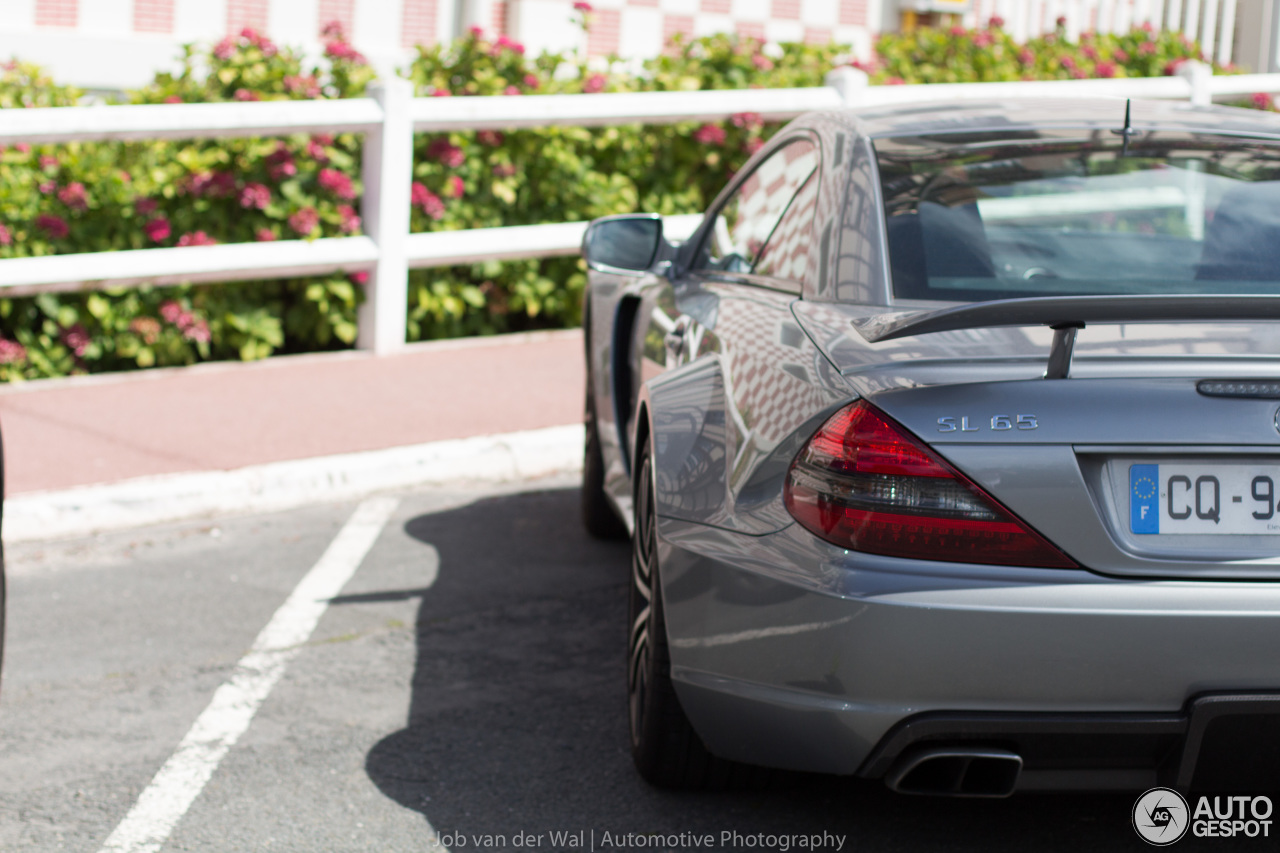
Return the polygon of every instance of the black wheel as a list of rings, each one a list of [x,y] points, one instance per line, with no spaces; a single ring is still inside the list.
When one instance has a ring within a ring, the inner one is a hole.
[[[606,496],[604,488],[604,463],[600,445],[590,378],[588,378],[584,423],[585,433],[583,475],[581,494],[581,507],[583,524],[590,535],[596,538],[614,540],[626,538],[627,532],[625,525],[618,517]]]
[[[693,729],[680,704],[670,677],[670,663],[658,571],[655,497],[651,451],[646,441],[636,465],[635,526],[632,541],[632,567],[629,600],[628,682],[630,731],[633,760],[642,777],[654,786],[673,788],[713,788],[755,784],[763,778],[760,768],[749,767],[712,756]]]

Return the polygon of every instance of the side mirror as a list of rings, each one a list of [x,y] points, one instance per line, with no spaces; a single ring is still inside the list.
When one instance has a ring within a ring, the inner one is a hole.
[[[589,266],[594,269],[609,271],[643,272],[651,268],[657,256],[663,235],[662,219],[653,214],[627,214],[594,220],[589,226],[584,236],[582,252]]]

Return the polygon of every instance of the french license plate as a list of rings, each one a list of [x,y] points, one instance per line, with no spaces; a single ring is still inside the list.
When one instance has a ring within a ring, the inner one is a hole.
[[[1255,535],[1280,534],[1280,506],[1277,506],[1280,465],[1216,464],[1135,464],[1130,466],[1130,489],[1131,531],[1135,534],[1239,534]]]

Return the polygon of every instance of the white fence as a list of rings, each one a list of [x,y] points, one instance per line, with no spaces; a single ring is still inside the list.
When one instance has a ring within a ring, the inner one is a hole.
[[[864,74],[845,67],[828,75],[828,86],[804,89],[600,94],[589,95],[455,98],[413,98],[409,83],[397,78],[372,86],[369,98],[330,101],[75,107],[0,111],[0,145],[99,140],[268,136],[293,133],[347,131],[365,133],[362,215],[366,236],[111,252],[0,260],[0,295],[182,282],[211,282],[369,271],[366,302],[360,309],[358,346],[382,353],[404,346],[408,269],[477,262],[576,254],[586,222],[409,234],[409,222],[414,132],[721,120],[740,112],[756,112],[768,119],[787,119],[815,109],[1027,97],[1120,97],[1182,99],[1205,105],[1212,99],[1280,91],[1280,75],[1213,76],[1208,66],[1188,62],[1175,77],[1135,79],[870,87]],[[676,217],[669,224],[677,237],[691,233],[700,217]]]
[[[1181,32],[1190,39],[1201,42],[1207,58],[1225,65],[1232,61],[1237,5],[1237,0],[977,0],[967,22],[971,26],[984,25],[993,15],[1003,18],[1007,29],[1019,41],[1055,30],[1058,17],[1063,17],[1070,40],[1077,40],[1081,32],[1124,33],[1133,27],[1148,24],[1158,31],[1164,29]]]

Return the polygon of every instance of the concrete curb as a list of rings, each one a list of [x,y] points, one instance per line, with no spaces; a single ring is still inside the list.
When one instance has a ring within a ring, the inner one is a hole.
[[[442,441],[404,447],[258,465],[227,471],[200,472],[141,478],[62,491],[20,494],[4,501],[3,540],[13,542],[54,539],[220,514],[274,511],[321,502],[355,499],[375,492],[419,486],[467,482],[507,482],[581,470],[584,427],[576,424],[521,432]]]

